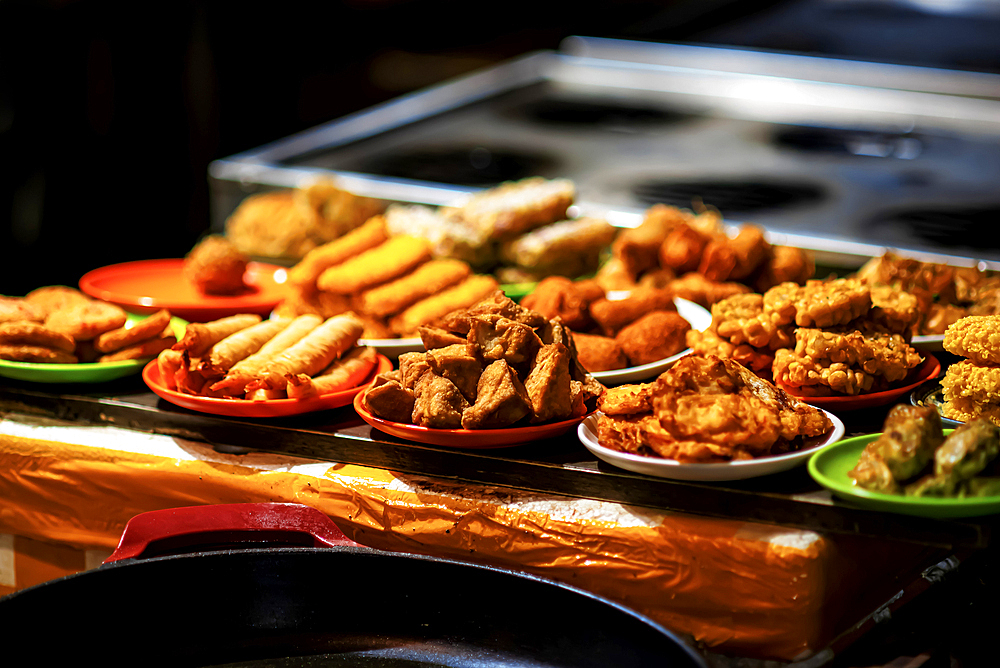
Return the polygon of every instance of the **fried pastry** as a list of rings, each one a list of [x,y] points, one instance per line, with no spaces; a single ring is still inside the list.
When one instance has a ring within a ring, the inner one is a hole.
[[[224,338],[207,350],[202,358],[198,368],[206,377],[222,378],[235,364],[255,353],[266,343],[291,323],[293,319],[274,319],[261,321],[239,330]]]
[[[468,264],[459,260],[445,259],[428,261],[397,279],[362,292],[357,298],[359,311],[377,317],[386,317],[397,313],[419,301],[457,284],[469,277],[471,270]]]
[[[620,330],[616,336],[615,341],[628,359],[631,366],[639,366],[667,358],[680,352],[686,348],[686,334],[691,328],[690,323],[675,311],[651,311]]]
[[[534,290],[520,301],[523,307],[550,319],[558,316],[572,331],[587,331],[595,325],[589,309],[591,303],[606,296],[604,290],[593,280],[574,281],[560,276],[551,276],[540,281]]]
[[[756,348],[747,344],[734,344],[720,336],[710,328],[704,331],[690,329],[686,334],[686,345],[691,348],[693,354],[704,356],[710,355],[733,360],[764,377],[769,377],[774,359],[774,352],[766,348]]]
[[[804,396],[830,396],[834,394],[855,395],[872,391],[876,384],[876,376],[841,362],[819,362],[788,349],[776,350],[772,370],[774,382],[785,387],[794,388],[797,394]]]
[[[225,222],[225,236],[231,240],[241,252],[253,256],[298,259],[317,245],[311,234],[319,222],[317,213],[296,205],[291,191],[283,190],[251,195],[242,201]]]
[[[38,346],[60,350],[69,353],[74,353],[76,346],[75,341],[67,334],[50,329],[38,322],[24,320],[22,321],[0,322],[0,344],[7,345],[19,345]]]
[[[622,348],[614,338],[601,335],[594,335],[577,332],[572,335],[579,362],[589,372],[608,371],[612,370],[623,369],[629,366],[629,361]]]
[[[504,359],[498,359],[484,368],[478,382],[476,403],[465,408],[461,417],[461,427],[467,429],[485,429],[509,427],[532,413],[532,405],[524,385],[513,368]]]
[[[396,380],[389,380],[371,388],[365,392],[363,399],[368,410],[375,415],[387,420],[404,423],[410,423],[414,411],[415,397],[413,392],[405,388]]]
[[[531,369],[524,382],[524,387],[530,402],[532,416],[530,421],[535,423],[568,419],[573,414],[573,405],[570,381],[570,351],[566,346],[556,343],[542,346],[537,352]]]
[[[190,323],[186,325],[184,334],[179,342],[172,347],[176,350],[188,352],[190,358],[199,358],[215,345],[230,336],[253,325],[261,322],[261,316],[254,314],[238,314],[219,319],[208,323]]]
[[[94,340],[94,346],[97,351],[106,354],[134,345],[144,340],[157,336],[170,324],[171,316],[169,310],[161,309],[143,320],[134,323],[132,327],[123,327],[103,333]]]
[[[944,335],[943,346],[950,353],[984,364],[1000,364],[1000,315],[980,315],[964,317],[949,326]]]
[[[324,320],[319,315],[307,314],[293,318],[282,330],[278,331],[255,352],[238,361],[226,371],[225,377],[210,386],[213,391],[229,390],[238,393],[244,392],[247,385],[259,375],[264,372],[279,354],[299,341],[322,324]]]
[[[949,366],[940,382],[943,389],[943,396],[946,401],[953,401],[959,398],[967,398],[973,401],[983,403],[1000,403],[1000,365],[994,365],[978,364],[969,360],[964,360],[953,363]]]
[[[880,436],[866,446],[870,458],[884,462],[896,483],[902,483],[921,473],[934,456],[935,451],[944,439],[941,427],[940,416],[935,407],[919,407],[902,404],[896,404],[888,413]],[[853,471],[848,473],[859,485],[864,486],[869,483],[869,476]]]
[[[168,327],[160,335],[145,339],[99,357],[97,361],[102,363],[118,361],[143,359],[156,357],[163,351],[171,348],[178,340]]]
[[[543,276],[558,275],[572,278],[594,272],[598,268],[600,254],[615,238],[617,229],[605,220],[591,217],[569,219],[542,226],[522,235],[501,243],[498,253],[502,261],[529,273]]]
[[[598,399],[597,409],[607,415],[632,415],[653,412],[652,400],[655,384],[650,382],[643,384],[631,384],[608,388]]]
[[[391,236],[411,236],[427,239],[431,244],[434,258],[460,260],[474,267],[485,269],[495,264],[496,256],[494,245],[489,239],[486,232],[455,218],[421,205],[405,205],[395,204],[389,206],[385,213],[386,229]]]
[[[284,389],[287,383],[286,375],[304,374],[310,376],[314,375],[327,367],[344,353],[355,345],[363,330],[363,324],[351,314],[345,314],[328,319],[307,333],[299,340],[275,355],[253,381],[247,384],[247,390],[263,388],[272,389]]]
[[[222,235],[210,234],[197,243],[185,257],[182,267],[184,277],[203,293],[210,295],[235,295],[247,289],[244,277],[249,259],[247,255],[238,249],[234,243]]]
[[[161,381],[168,390],[177,390],[177,384],[176,375],[180,370],[182,365],[186,363],[183,352],[169,348],[160,352],[157,356],[157,366]]]
[[[495,291],[499,287],[497,282],[493,277],[485,275],[472,275],[457,285],[417,302],[389,320],[389,328],[398,335],[406,335],[416,332],[420,326],[434,323],[455,310],[469,308]]]
[[[899,334],[910,334],[918,324],[921,316],[917,298],[913,295],[885,285],[875,285],[870,288],[872,308],[865,318],[870,321],[879,325],[891,332]]]
[[[338,294],[350,294],[362,291],[403,276],[431,258],[431,248],[428,241],[415,237],[401,236],[390,238],[381,244],[349,258],[341,263],[328,267],[316,280],[317,289]]]
[[[467,400],[471,403],[476,400],[478,379],[482,373],[483,367],[479,359],[471,353],[467,344],[463,343],[430,350],[426,353],[426,361],[433,372],[452,381]]]
[[[460,207],[445,208],[444,215],[462,219],[483,232],[491,239],[502,239],[514,237],[546,224],[566,219],[566,212],[575,197],[575,187],[571,180],[565,179],[546,180],[540,177],[533,177],[514,182],[509,182],[473,195]]]
[[[463,336],[459,336],[439,327],[427,326],[422,326],[418,328],[418,334],[426,351],[458,344],[466,345],[466,338]]]
[[[620,231],[611,244],[612,256],[620,261],[624,270],[634,278],[645,272],[658,266],[660,249],[671,230],[690,218],[691,214],[675,207],[657,204],[647,210],[640,225],[634,228],[627,228]]]
[[[43,322],[46,317],[46,310],[38,305],[32,304],[23,298],[0,296],[0,322],[15,322],[24,321]]]
[[[977,418],[956,428],[934,452],[933,459],[934,464],[933,472],[906,486],[904,492],[910,496],[952,496],[962,483],[971,479],[983,471],[1000,453],[1000,429],[985,418]]]
[[[827,281],[811,280],[792,292],[791,301],[795,311],[795,323],[801,327],[815,327],[820,328],[844,325],[867,313],[871,306],[870,288],[857,279],[844,278]],[[788,283],[778,287],[788,287]]]
[[[669,282],[666,287],[670,289],[675,296],[698,304],[708,309],[714,304],[730,296],[752,292],[750,286],[737,282],[722,282],[709,280],[701,274],[696,272],[689,272]]]
[[[25,302],[40,308],[44,313],[43,318],[51,313],[91,301],[89,297],[79,290],[68,286],[56,285],[37,288],[29,292],[24,298]]]
[[[384,217],[374,216],[359,227],[336,239],[316,247],[305,254],[288,272],[288,281],[290,285],[308,289],[314,289],[318,278],[327,269],[382,244],[388,237]]]
[[[77,341],[90,341],[105,332],[122,327],[127,320],[127,314],[122,308],[116,305],[96,300],[89,300],[51,313],[45,318],[45,327],[67,334]]]
[[[44,363],[73,364],[78,362],[78,358],[71,353],[61,349],[35,345],[13,344],[0,344],[0,359],[23,362]]]
[[[286,390],[288,398],[303,398],[330,393],[349,388],[355,387],[368,377],[377,364],[377,353],[375,349],[367,346],[355,346],[314,377],[304,374],[286,374],[287,385]]]
[[[673,293],[668,289],[636,288],[625,299],[613,300],[605,298],[596,300],[590,304],[590,314],[606,336],[614,336],[625,326],[633,322],[643,315],[653,310],[676,311],[676,306],[673,301]]]
[[[413,390],[417,381],[423,374],[431,370],[429,353],[424,352],[402,353],[398,358],[400,381],[403,386],[408,389]]]
[[[861,370],[874,376],[879,376],[890,382],[902,381],[914,367],[919,366],[923,359],[916,350],[909,346],[901,335],[874,331],[870,332],[848,329],[821,330],[810,328],[797,328],[795,336],[796,341],[794,354],[803,359],[809,359],[818,364],[842,363]]]
[[[449,429],[463,428],[463,413],[470,405],[458,388],[449,380],[430,371],[420,376],[414,385],[413,392],[415,400],[411,418],[413,424],[430,428]]]

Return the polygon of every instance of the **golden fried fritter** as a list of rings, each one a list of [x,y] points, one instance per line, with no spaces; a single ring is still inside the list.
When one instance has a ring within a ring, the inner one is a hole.
[[[509,182],[471,196],[466,203],[457,208],[448,208],[443,211],[445,215],[458,217],[484,232],[492,239],[505,239],[522,234],[542,225],[566,219],[566,212],[575,197],[575,187],[572,181],[565,179],[546,180],[540,177],[534,177],[515,182]]]
[[[659,251],[659,258],[661,266],[673,270],[677,275],[697,270],[701,262],[703,253],[710,240],[709,236],[687,223],[683,223],[676,226],[667,236],[661,245]]]
[[[739,294],[744,294],[752,292],[751,288],[744,284],[736,282],[722,282],[709,280],[701,274],[696,272],[689,272],[670,282],[667,286],[676,296],[698,304],[706,308],[710,308],[714,304],[728,297]]]
[[[612,256],[620,261],[623,267],[631,276],[635,277],[659,265],[660,248],[672,229],[689,218],[690,214],[675,207],[659,204],[646,211],[642,222],[638,227],[622,229],[611,245]]]
[[[875,385],[875,375],[853,368],[849,365],[841,362],[819,362],[788,349],[779,349],[775,354],[772,370],[775,383],[786,387],[793,388],[796,393],[803,396],[830,396],[835,393],[854,396],[871,391]]]
[[[607,415],[632,415],[652,412],[653,408],[651,403],[655,383],[645,383],[643,384],[631,384],[608,388],[598,399],[597,409]]]
[[[605,291],[593,280],[574,281],[560,276],[551,276],[540,281],[534,290],[521,300],[521,306],[540,314],[546,318],[560,317],[567,327],[575,331],[586,331],[592,328],[595,323],[589,312],[590,303],[605,297]]]
[[[967,398],[980,403],[1000,403],[1000,366],[994,365],[978,364],[969,360],[963,360],[950,365],[940,382],[943,389],[943,395],[946,402],[961,398]]]
[[[703,331],[692,329],[686,333],[686,345],[691,348],[693,354],[704,356],[711,355],[727,359],[732,359],[763,377],[770,377],[772,364],[774,360],[774,352],[766,348],[756,348],[747,344],[734,345],[728,340],[720,337],[710,329]]]
[[[1000,364],[1000,315],[981,315],[962,318],[949,326],[944,335],[943,347],[949,352],[985,364]]]
[[[639,366],[667,358],[682,351],[687,347],[686,334],[691,328],[691,324],[676,311],[651,311],[620,330],[614,339],[628,359],[631,366]]]
[[[810,359],[818,364],[842,363],[891,382],[903,380],[910,370],[920,365],[923,359],[916,350],[909,346],[901,335],[874,331],[867,332],[846,328],[823,330],[811,328],[797,328],[795,335],[795,354],[805,359]]]
[[[485,368],[478,381],[476,401],[474,405],[465,407],[461,417],[461,426],[466,429],[504,428],[512,425],[532,413],[532,405],[526,389],[515,370],[509,366],[505,360],[498,359]]]
[[[782,324],[783,320],[764,308],[764,296],[756,293],[745,293],[728,297],[712,305],[712,328],[719,336],[728,340],[735,345],[748,344],[756,348],[766,348],[774,350],[792,345],[792,331],[790,327]]]
[[[982,403],[968,397],[960,397],[945,402],[942,406],[942,416],[962,422],[969,422],[979,417],[983,417],[989,420],[995,425],[1000,426],[1000,403]]]
[[[53,312],[89,302],[90,298],[80,290],[67,286],[56,285],[37,288],[29,292],[24,298],[27,303],[37,306],[44,312],[43,318]]]
[[[18,345],[39,346],[61,350],[68,353],[73,353],[76,347],[74,340],[67,334],[50,329],[40,323],[31,321],[14,321],[12,322],[0,322],[0,344],[9,345]]]
[[[116,305],[96,300],[85,302],[52,313],[46,317],[45,323],[46,327],[67,334],[77,341],[89,341],[108,331],[122,327],[127,320],[127,314],[122,308]]]
[[[25,321],[44,322],[46,315],[46,310],[39,306],[26,301],[24,298],[0,296],[0,322],[12,322]]]
[[[768,254],[770,246],[764,237],[763,230],[756,225],[742,225],[736,237],[719,236],[708,243],[704,249],[697,270],[708,279],[718,281],[739,281],[747,278],[763,263]]]
[[[921,316],[917,298],[912,294],[884,285],[875,285],[870,288],[872,308],[865,318],[870,321],[885,327],[888,331],[900,334],[909,333],[919,323]]]
[[[770,312],[786,313],[788,309],[794,308],[794,321],[798,326],[823,328],[846,324],[867,313],[871,307],[870,287],[857,279],[843,278],[826,281],[810,280],[802,287],[787,283],[774,287],[775,295],[782,295],[767,306]]]
[[[625,326],[633,322],[641,316],[653,310],[676,311],[676,306],[673,301],[673,293],[668,289],[660,289],[637,287],[625,299],[613,300],[605,298],[596,300],[590,304],[590,311],[591,315],[605,335],[614,336]]]
[[[249,259],[247,255],[238,249],[234,243],[222,235],[212,234],[199,241],[185,257],[183,264],[183,276],[200,291],[209,295],[231,295],[240,293],[246,289],[244,275]]]
[[[628,359],[621,347],[614,338],[596,335],[574,332],[573,337],[578,359],[585,369],[589,372],[623,369],[629,366]]]
[[[0,344],[0,359],[25,362],[42,363],[53,363],[70,364],[75,363],[79,360],[75,355],[60,349],[34,345],[12,344]]]
[[[752,282],[753,288],[758,292],[763,293],[775,286],[787,282],[802,284],[812,278],[815,272],[815,263],[813,257],[806,251],[796,247],[780,245],[771,245],[769,257],[765,260]]]

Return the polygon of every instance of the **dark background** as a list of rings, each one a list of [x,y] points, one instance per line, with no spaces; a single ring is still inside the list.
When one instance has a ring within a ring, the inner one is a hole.
[[[998,71],[997,18],[989,13],[933,15],[901,2],[734,2],[722,0],[659,2],[631,0],[596,5],[515,1],[476,5],[446,0],[345,0],[323,3],[291,1],[263,5],[229,2],[134,3],[90,1],[4,1],[0,3],[0,224],[3,255],[0,294],[17,295],[44,284],[75,284],[85,271],[118,261],[183,256],[209,227],[207,169],[209,161],[246,150],[422,87],[538,49],[556,49],[563,38],[575,34],[687,43],[713,43],[983,71]]]

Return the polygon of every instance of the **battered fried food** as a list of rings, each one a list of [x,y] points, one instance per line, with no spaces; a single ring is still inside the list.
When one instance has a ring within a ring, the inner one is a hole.
[[[200,291],[209,295],[233,295],[246,290],[244,275],[249,260],[248,256],[237,248],[235,244],[222,235],[211,234],[199,241],[186,256],[183,263],[183,276]]]
[[[673,301],[673,293],[668,289],[660,289],[639,287],[632,291],[625,299],[613,300],[605,298],[592,302],[590,308],[591,315],[605,335],[614,336],[625,326],[633,322],[641,316],[653,310],[676,311],[676,306]]]
[[[829,327],[846,324],[867,313],[871,306],[871,298],[869,286],[856,279],[844,278],[829,281],[811,280],[793,292],[792,302],[795,312],[795,323],[802,327]],[[788,288],[787,283],[779,287]]]
[[[385,317],[398,313],[406,308],[447,288],[458,284],[470,276],[471,270],[468,264],[459,260],[443,259],[428,261],[402,277],[361,293],[358,297],[359,311],[377,317]]]
[[[497,359],[485,368],[478,381],[476,402],[463,410],[461,421],[461,427],[467,429],[484,429],[509,427],[532,413],[531,402],[524,385],[515,370],[511,368],[505,360]]]
[[[701,263],[703,252],[712,238],[688,223],[683,223],[676,226],[668,235],[663,242],[659,250],[659,259],[661,266],[668,268],[679,274],[696,271]]]
[[[861,369],[867,373],[885,378],[889,383],[903,380],[912,369],[920,365],[923,359],[917,351],[907,344],[901,335],[875,331],[862,331],[846,328],[827,330],[800,328],[796,330],[795,354],[819,363],[834,362],[842,363]]]
[[[424,239],[413,237],[400,236],[391,238],[379,245],[324,270],[316,280],[317,289],[338,294],[353,294],[392,280],[404,275],[431,258],[431,248],[429,242]]]
[[[686,345],[691,348],[693,354],[704,356],[710,355],[728,359],[732,359],[764,378],[770,377],[772,365],[774,361],[774,352],[766,348],[756,348],[745,343],[736,345],[721,337],[710,328],[704,331],[692,329],[686,333]]]
[[[136,360],[156,357],[159,353],[170,348],[178,340],[168,328],[158,336],[148,338],[119,349],[114,352],[100,356],[97,360],[99,363],[129,360]]]
[[[676,296],[698,304],[706,308],[710,308],[714,304],[728,297],[739,294],[746,294],[752,292],[750,286],[737,282],[722,282],[709,280],[699,273],[691,271],[670,282],[667,286]]]
[[[319,222],[317,213],[296,205],[292,191],[282,190],[251,195],[242,201],[225,222],[225,236],[231,240],[241,252],[254,256],[297,259],[316,246],[317,242],[311,236]]]
[[[589,372],[605,371],[623,369],[629,366],[628,359],[618,342],[613,338],[600,335],[594,335],[578,332],[574,332],[572,336],[580,364]]]
[[[537,351],[542,345],[541,339],[531,327],[499,315],[487,314],[473,316],[467,341],[476,355],[488,362],[504,359],[510,365],[522,365],[533,359]]]
[[[657,204],[646,211],[642,222],[637,227],[623,229],[617,236],[611,246],[612,256],[620,261],[623,268],[634,278],[645,272],[658,266],[660,249],[671,230],[691,218],[690,212],[686,212],[678,208],[661,204]]]
[[[208,323],[190,323],[186,325],[184,334],[180,341],[172,347],[176,350],[187,352],[191,358],[199,358],[215,345],[230,336],[253,325],[261,322],[261,316],[254,314],[238,314],[219,319]]]
[[[123,327],[103,333],[94,340],[94,346],[97,351],[107,354],[135,345],[145,340],[158,336],[170,324],[171,316],[170,312],[164,308],[142,320],[137,322],[130,327]],[[172,343],[176,343],[176,338]]]
[[[50,313],[45,320],[46,327],[67,334],[77,341],[90,341],[105,332],[122,327],[127,322],[127,314],[122,308],[116,305],[96,300],[91,300],[85,303],[76,304],[67,308]]]
[[[621,259],[613,256],[606,261],[597,271],[594,278],[595,282],[605,291],[609,291],[630,290],[635,288],[637,284],[637,275],[628,270]]]
[[[74,355],[61,349],[34,345],[12,344],[0,344],[0,359],[23,362],[73,364],[78,362],[78,358]]]
[[[1000,426],[1000,403],[994,402],[982,403],[968,397],[959,397],[946,402],[942,406],[942,413],[944,417],[963,422],[968,422],[980,417],[986,418],[996,425]]]
[[[569,419],[573,413],[573,402],[571,390],[570,362],[571,356],[569,349],[562,344],[557,343],[542,346],[537,352],[531,369],[523,384],[529,399],[532,413],[531,422],[536,423]]]
[[[950,325],[944,335],[943,346],[950,353],[961,356],[982,364],[1000,364],[1000,315],[979,315],[965,317]]]
[[[230,390],[234,393],[243,393],[247,385],[267,369],[278,355],[299,341],[322,324],[324,319],[317,315],[307,314],[293,319],[282,329],[276,333],[255,352],[240,360],[227,370],[224,378],[211,385],[211,390],[216,391]]]
[[[604,219],[585,217],[552,223],[502,243],[499,248],[500,259],[523,271],[542,276],[553,275],[576,277],[593,272],[598,268],[600,252],[616,237],[617,229]]]
[[[914,295],[885,285],[875,285],[870,288],[872,306],[871,310],[864,318],[879,325],[894,333],[910,335],[915,327],[919,322],[921,315],[918,305],[918,300]]]
[[[781,349],[776,351],[772,369],[774,382],[782,386],[792,388],[799,396],[831,396],[835,394],[856,395],[872,391],[876,386],[876,376],[841,362],[819,362],[788,349]]]
[[[294,266],[288,272],[288,281],[291,285],[314,290],[318,278],[328,268],[340,264],[353,257],[378,246],[388,239],[385,220],[382,216],[374,216],[362,225],[338,238],[312,249]]]
[[[486,232],[464,222],[422,205],[405,205],[393,204],[385,212],[386,230],[392,236],[412,236],[426,239],[431,243],[434,257],[460,260],[474,267],[488,268],[494,264],[496,260],[494,245],[489,239]]]
[[[430,428],[447,429],[457,429],[463,427],[463,413],[470,405],[463,395],[451,381],[428,370],[418,378],[413,388],[414,404],[411,419],[413,424]]]
[[[614,416],[623,415],[633,415],[653,412],[652,399],[656,382],[640,384],[631,384],[608,388],[598,399],[597,409],[605,414]]]
[[[787,282],[803,284],[815,275],[815,262],[811,255],[800,248],[782,245],[771,245],[769,256],[764,262],[757,275],[753,278],[752,285],[755,291],[762,293],[777,285]]]
[[[315,227],[309,231],[309,238],[319,243],[326,242],[346,234],[380,212],[384,207],[383,203],[376,199],[357,195],[337,187],[336,182],[329,178],[320,178],[309,184],[292,190],[292,202],[302,210],[304,215],[315,220]]]
[[[769,243],[765,240],[762,228],[752,225],[742,225],[736,237],[719,236],[709,241],[702,252],[697,271],[709,279],[722,282],[743,280],[750,276],[764,261],[769,251]]]
[[[765,297],[755,292],[728,297],[712,305],[712,328],[719,336],[728,340],[735,345],[748,344],[754,348],[776,350],[790,345],[792,341],[792,328],[782,325],[783,319],[776,314],[765,310]]]
[[[514,182],[508,182],[472,196],[461,207],[445,209],[443,214],[459,218],[482,230],[492,239],[505,239],[522,234],[542,225],[565,219],[567,209],[573,202],[575,195],[575,187],[572,181],[565,179],[547,180],[540,177],[533,177]]]
[[[377,351],[367,345],[353,348],[320,373],[313,377],[303,374],[286,375],[287,385],[286,390],[288,398],[303,398],[325,394],[355,387],[368,377],[377,364]]]
[[[75,341],[68,335],[48,328],[37,322],[23,320],[25,321],[0,322],[0,344],[14,346],[19,345],[38,346],[57,349],[69,353],[74,353],[76,346]]]
[[[420,326],[434,323],[453,311],[470,307],[494,292],[500,286],[495,279],[486,275],[473,275],[460,283],[412,305],[389,321],[389,328],[398,335],[407,335],[416,331]]]
[[[593,280],[574,281],[560,276],[552,276],[542,280],[531,293],[525,296],[521,301],[522,306],[547,318],[560,317],[564,324],[574,331],[587,331],[595,325],[589,309],[591,303],[606,296],[604,290]]]
[[[388,380],[367,390],[362,397],[366,407],[371,413],[381,418],[396,422],[407,423],[411,421],[414,410],[415,397],[412,391],[405,388],[396,380]]]
[[[934,452],[934,461],[933,472],[906,486],[905,493],[910,496],[952,496],[965,483],[981,473],[1000,453],[1000,429],[986,418],[977,418],[956,428]]]
[[[206,352],[199,365],[198,369],[207,377],[221,378],[238,362],[257,352],[261,347],[291,323],[292,319],[276,319],[272,320],[259,321],[224,338],[214,345]]]
[[[46,311],[42,308],[27,301],[23,298],[0,296],[0,322],[12,322],[25,321],[44,322],[46,315]]]
[[[24,298],[27,303],[37,306],[43,311],[45,316],[56,311],[63,310],[72,306],[88,303],[91,299],[78,289],[61,285],[54,285],[37,288],[29,292]]]
[[[686,334],[691,328],[690,323],[676,312],[668,311],[652,311],[621,329],[614,339],[628,359],[631,366],[639,366],[667,358],[680,352],[686,348]]]
[[[168,390],[177,390],[177,385],[176,376],[182,366],[186,363],[184,354],[180,351],[169,348],[160,352],[157,357],[157,366],[161,381]]]
[[[978,364],[970,360],[963,360],[949,365],[940,382],[943,389],[943,396],[946,401],[953,401],[960,398],[966,398],[977,403],[1000,403],[1000,365],[984,364]]]

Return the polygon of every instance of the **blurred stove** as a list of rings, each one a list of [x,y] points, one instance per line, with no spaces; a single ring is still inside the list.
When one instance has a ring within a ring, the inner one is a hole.
[[[295,185],[320,173],[333,173],[354,191],[391,200],[445,204],[468,191],[534,175],[571,178],[577,184],[581,209],[626,226],[636,224],[643,209],[655,203],[715,207],[731,222],[753,222],[766,228],[772,240],[863,259],[891,248],[914,256],[959,263],[982,259],[993,267],[1000,255],[1000,76],[726,49],[572,37],[556,52],[536,53],[372,108],[211,165],[216,227],[246,194],[271,187]]]

